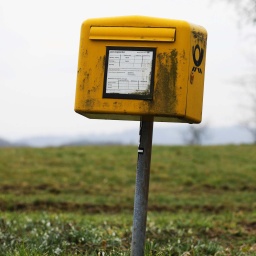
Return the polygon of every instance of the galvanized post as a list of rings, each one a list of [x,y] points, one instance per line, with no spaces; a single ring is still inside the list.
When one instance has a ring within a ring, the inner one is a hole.
[[[140,123],[140,138],[138,150],[137,170],[134,204],[133,228],[132,235],[131,256],[143,256],[144,254],[146,227],[147,214],[148,198],[149,184],[150,170],[151,154],[152,146],[153,124],[153,118],[146,121],[142,120]]]

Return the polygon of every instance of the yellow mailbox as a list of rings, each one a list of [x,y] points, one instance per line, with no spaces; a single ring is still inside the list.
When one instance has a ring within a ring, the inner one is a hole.
[[[140,120],[141,118],[154,117],[154,121],[201,123],[206,52],[207,33],[204,28],[184,21],[138,16],[89,19],[82,24],[80,42],[75,107],[76,112],[89,118],[102,119],[131,120]]]

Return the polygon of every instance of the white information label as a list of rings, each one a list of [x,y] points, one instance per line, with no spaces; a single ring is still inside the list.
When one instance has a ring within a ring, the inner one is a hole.
[[[125,94],[146,95],[150,95],[151,81],[152,70],[153,60],[153,51],[135,50],[109,50],[109,54],[107,74],[106,85],[106,94]]]

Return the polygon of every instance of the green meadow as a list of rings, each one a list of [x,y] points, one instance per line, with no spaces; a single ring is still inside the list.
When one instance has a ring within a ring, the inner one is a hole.
[[[106,255],[129,255],[133,213],[133,206],[137,159],[137,146],[105,146],[92,146],[45,148],[0,148],[0,255]],[[256,145],[229,146],[153,146],[152,152],[145,254],[150,255],[198,256],[207,255],[219,256],[232,255],[256,255]]]

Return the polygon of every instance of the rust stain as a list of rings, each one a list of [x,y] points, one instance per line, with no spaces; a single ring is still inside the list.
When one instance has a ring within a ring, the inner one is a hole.
[[[106,102],[104,102],[102,106],[104,107],[102,108],[109,108],[110,106],[110,104]]]
[[[102,67],[104,71],[105,69],[106,56],[104,55],[102,59]]]
[[[97,100],[93,99],[87,99],[85,102],[85,108],[88,109],[93,109],[94,105],[95,105],[95,101]]]
[[[205,46],[206,46],[207,36],[207,35],[201,32],[194,30],[192,30],[192,34],[194,39],[195,39],[195,41],[199,43],[199,42],[203,44]]]
[[[85,89],[87,83],[88,85],[89,81],[89,78],[90,76],[88,72],[86,70],[84,73],[84,77],[81,84],[80,85],[80,90],[84,91],[83,90]]]
[[[87,57],[88,53],[88,52],[87,48],[85,51],[82,51],[81,56],[83,57]]]
[[[180,63],[181,61],[184,65],[187,61],[187,59],[185,50],[184,49],[180,55]]]
[[[170,77],[172,84],[175,88],[176,85],[177,77],[177,72],[178,74],[177,70],[178,64],[177,55],[178,55],[176,50],[172,50],[171,52],[170,59],[171,57],[171,62]]]
[[[177,72],[178,66],[178,61],[177,59],[178,53],[176,49],[174,49],[170,52],[161,53],[157,55],[158,67],[159,67],[157,72],[156,79],[157,77],[156,87],[154,93],[154,102],[151,104],[155,104],[155,108],[163,110],[167,113],[174,110],[176,105],[176,86],[178,71]]]
[[[113,102],[113,108],[116,109],[121,109],[122,107],[122,102]]]

